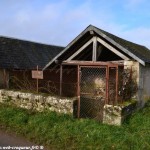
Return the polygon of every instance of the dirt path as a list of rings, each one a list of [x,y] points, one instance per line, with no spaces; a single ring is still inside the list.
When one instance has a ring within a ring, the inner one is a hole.
[[[24,150],[28,149],[33,150],[38,150],[42,149],[41,150],[43,149],[42,145],[38,145],[30,142],[24,138],[22,137],[20,137],[12,133],[8,133],[2,130],[0,130],[0,150],[3,149],[15,149],[13,148],[17,149],[14,147],[20,147],[20,149],[24,149]]]

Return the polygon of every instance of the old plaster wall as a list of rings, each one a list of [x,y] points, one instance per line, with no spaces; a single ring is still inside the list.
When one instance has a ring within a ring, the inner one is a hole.
[[[36,110],[39,111],[48,110],[55,111],[60,113],[64,113],[71,114],[73,113],[73,99],[67,98],[63,98],[51,96],[45,96],[38,94],[29,93],[25,93],[18,91],[11,91],[3,90],[4,89],[0,90],[0,101],[1,103],[14,104],[19,107],[23,108]]]
[[[139,107],[143,107],[145,103],[145,101],[149,99],[150,97],[150,65],[147,64],[144,66],[139,63],[135,61],[126,61],[124,62],[125,68],[129,68],[132,67],[133,76],[134,80],[135,78],[137,83],[137,89],[138,87],[137,93],[134,98],[138,100]]]

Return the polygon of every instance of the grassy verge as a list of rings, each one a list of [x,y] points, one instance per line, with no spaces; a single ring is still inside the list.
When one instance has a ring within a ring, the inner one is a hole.
[[[70,115],[57,114],[53,112],[43,112],[41,113],[28,111],[23,109],[17,108],[10,106],[0,104],[0,125],[5,126],[8,130],[12,130],[41,145],[45,145],[51,149],[79,149],[84,150],[88,149],[93,150],[98,149],[96,150],[102,149],[109,150],[113,149],[124,150],[132,149],[139,150],[146,150],[150,149],[150,106],[148,106],[142,110],[139,111],[134,114],[127,123],[120,127],[101,124],[92,120],[86,120],[79,119],[81,120],[73,119]]]

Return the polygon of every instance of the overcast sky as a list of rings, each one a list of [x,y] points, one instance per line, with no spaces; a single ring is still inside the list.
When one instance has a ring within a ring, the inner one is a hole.
[[[49,44],[65,46],[70,42],[83,30],[89,25],[91,24],[97,27],[112,33],[116,35],[136,43],[144,45],[150,48],[150,0],[0,0],[0,35],[39,42]]]

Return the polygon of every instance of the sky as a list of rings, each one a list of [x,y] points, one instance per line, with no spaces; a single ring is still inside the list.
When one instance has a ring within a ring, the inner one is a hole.
[[[127,40],[146,46],[150,49],[150,0],[0,0],[0,36],[14,37],[14,38],[32,41],[48,44],[55,45],[66,46],[78,35],[88,26],[91,24],[99,28],[109,32]]]

